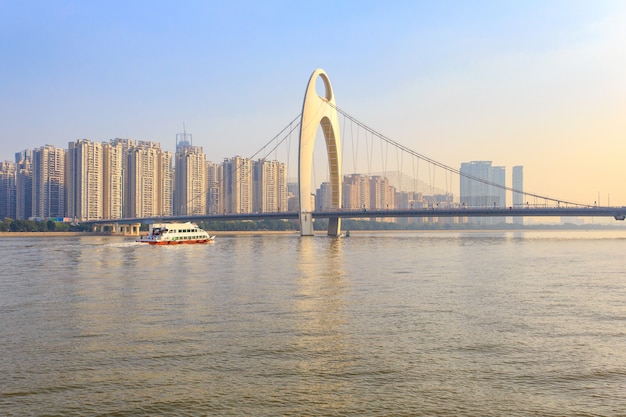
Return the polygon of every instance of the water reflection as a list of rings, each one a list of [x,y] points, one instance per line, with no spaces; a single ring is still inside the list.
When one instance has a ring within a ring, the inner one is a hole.
[[[345,377],[353,369],[355,352],[351,348],[352,344],[344,329],[347,320],[345,314],[346,306],[345,295],[348,289],[345,277],[343,243],[342,239],[322,237],[300,239],[298,243],[297,263],[300,273],[297,279],[298,287],[293,307],[296,313],[299,335],[296,341],[298,349],[302,353],[298,366],[306,388],[315,391],[329,410],[344,409],[351,401],[349,386]]]

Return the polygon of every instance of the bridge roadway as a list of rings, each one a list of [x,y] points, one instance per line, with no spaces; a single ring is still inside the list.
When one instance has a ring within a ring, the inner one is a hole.
[[[624,220],[626,216],[626,207],[582,207],[562,208],[535,207],[527,208],[436,208],[373,210],[346,209],[331,211],[316,211],[311,214],[315,218],[372,218],[395,217],[526,217],[612,217],[618,220]],[[201,221],[228,221],[286,219],[298,219],[300,215],[296,212],[280,212],[278,213],[257,213],[175,216],[140,218],[131,218],[112,220],[94,220],[82,222],[90,224],[101,224],[116,223],[120,224],[143,223]]]

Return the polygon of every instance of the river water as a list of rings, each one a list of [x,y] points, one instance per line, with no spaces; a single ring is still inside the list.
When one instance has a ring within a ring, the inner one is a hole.
[[[408,233],[362,233],[344,239],[282,235],[218,237],[213,244],[157,247],[134,243],[131,238],[107,237],[0,238],[0,415],[7,416],[243,416],[314,415],[337,416],[626,416],[626,231],[578,232]]]

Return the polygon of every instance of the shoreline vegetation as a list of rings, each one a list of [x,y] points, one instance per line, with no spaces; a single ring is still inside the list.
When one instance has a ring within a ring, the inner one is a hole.
[[[470,224],[463,224],[417,223],[406,225],[396,223],[365,220],[342,220],[342,231],[356,232],[361,231],[365,232],[380,231],[390,232],[415,231],[454,231],[458,232],[469,231],[520,231],[555,230],[626,230],[626,226],[622,224],[590,224],[578,225],[570,223],[560,224],[545,224],[519,225],[507,223],[500,223],[490,226],[481,226]],[[42,236],[110,236],[110,234],[92,232],[90,225],[82,225],[74,226],[67,223],[56,222],[51,220],[44,221],[3,219],[0,223],[0,237],[15,236],[37,237]],[[224,221],[198,222],[199,227],[218,235],[290,234],[299,233],[299,225],[297,221],[267,220],[260,221]],[[327,221],[319,220],[314,223],[314,230],[320,234],[327,230]],[[142,225],[142,232],[147,230],[147,225]]]

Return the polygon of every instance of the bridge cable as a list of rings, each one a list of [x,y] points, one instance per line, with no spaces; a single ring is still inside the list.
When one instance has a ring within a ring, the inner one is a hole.
[[[507,186],[503,186],[481,178],[464,173],[457,169],[451,167],[418,153],[403,145],[385,136],[361,122],[333,104],[329,102],[328,104],[336,110],[361,127],[382,139],[410,154],[416,156],[437,167],[447,170],[460,176],[475,181],[491,186],[508,191],[521,193],[525,195],[558,203],[570,204],[575,206],[588,207],[592,207],[591,205],[543,196],[535,193],[520,191]]]
[[[403,160],[403,157],[404,153],[402,152],[397,148],[395,148],[396,150],[396,155],[397,165],[399,165],[398,178],[398,188],[400,192],[402,189],[402,185],[401,187],[402,181]],[[400,160],[398,163],[398,158],[400,158]]]
[[[342,126],[343,130],[341,140],[341,166],[343,167],[345,159],[344,155],[345,143],[345,141],[346,119],[344,115],[344,118]],[[345,175],[345,171],[344,173],[341,175]],[[343,183],[343,179],[341,179],[342,181]]]
[[[251,160],[260,153],[266,148],[288,129],[289,129],[288,134],[273,147],[262,159],[266,159],[267,155],[268,155],[281,144],[285,141],[288,135],[290,136],[293,131],[300,126],[300,122],[293,126],[294,122],[301,118],[301,114],[298,114],[295,118],[288,123],[283,129],[270,140],[260,149],[251,156],[248,160]],[[193,196],[187,200],[187,207],[190,208],[196,199],[202,198],[206,200],[207,195],[209,191],[207,186],[207,189],[197,195]],[[236,177],[239,174],[243,175],[243,172],[239,172],[245,163],[243,161],[237,165],[232,175]],[[198,213],[191,213],[190,216],[200,214]],[[182,201],[180,210],[182,211]],[[205,212],[206,210],[206,201],[205,203]],[[232,193],[231,196],[232,199]]]

